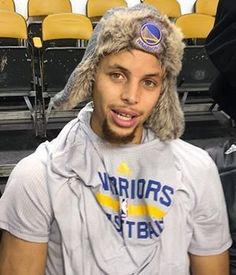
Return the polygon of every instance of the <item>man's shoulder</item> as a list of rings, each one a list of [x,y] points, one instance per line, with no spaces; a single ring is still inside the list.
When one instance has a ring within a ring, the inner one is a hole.
[[[171,142],[171,146],[173,154],[177,162],[185,169],[189,169],[197,171],[201,170],[202,171],[207,171],[210,169],[215,169],[215,165],[212,159],[207,152],[201,148],[180,139],[176,139]]]
[[[201,148],[188,142],[181,139],[176,139],[170,142],[171,146],[174,152],[185,155],[185,154],[189,154],[193,156],[203,158],[201,157],[206,157],[208,158],[209,156],[207,152]]]
[[[35,152],[22,159],[18,162],[13,170],[14,173],[24,173],[25,171],[29,174],[35,174],[36,171],[41,171],[43,172],[46,168],[46,160],[43,159],[40,155]]]
[[[19,186],[19,188],[25,188],[25,189],[32,188],[39,188],[44,187],[42,186],[46,184],[46,176],[47,170],[46,161],[42,155],[36,152],[35,152],[19,161],[14,168],[11,173],[8,180],[6,188],[10,186],[15,187],[13,188],[18,188],[17,186]]]

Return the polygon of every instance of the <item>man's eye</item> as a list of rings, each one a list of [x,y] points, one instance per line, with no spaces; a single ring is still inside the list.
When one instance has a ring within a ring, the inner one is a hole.
[[[111,75],[112,79],[117,80],[121,80],[125,77],[120,73],[111,73]]]
[[[145,86],[151,88],[153,88],[157,86],[156,82],[155,82],[151,80],[145,80],[144,83]]]

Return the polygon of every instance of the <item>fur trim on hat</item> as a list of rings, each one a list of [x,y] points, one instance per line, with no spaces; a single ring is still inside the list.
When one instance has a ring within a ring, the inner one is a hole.
[[[161,140],[165,140],[177,138],[182,135],[184,128],[184,119],[183,112],[178,97],[176,84],[176,80],[181,68],[184,45],[182,34],[178,28],[165,16],[160,14],[156,9],[147,5],[141,4],[129,8],[125,7],[112,9],[103,17],[97,25],[87,47],[83,59],[71,75],[65,88],[53,98],[53,105],[62,109],[70,109],[78,105],[80,102],[92,100],[92,90],[98,64],[101,59],[106,55],[132,49],[138,49],[152,54],[156,56],[160,62],[165,74],[163,81],[161,96],[151,115],[144,125],[151,128]],[[152,23],[157,25],[161,32],[161,41],[154,47],[145,47],[138,42],[140,38],[140,30],[145,23]]]

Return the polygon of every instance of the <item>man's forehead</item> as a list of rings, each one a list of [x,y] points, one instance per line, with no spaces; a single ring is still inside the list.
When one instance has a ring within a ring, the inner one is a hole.
[[[111,53],[105,56],[101,59],[102,63],[106,63],[108,65],[127,63],[128,63],[132,60],[146,60],[152,63],[156,63],[158,64],[160,63],[158,57],[151,53],[138,49],[128,49],[130,50],[125,50],[118,52]],[[148,66],[149,63],[145,65]]]
[[[152,54],[144,52],[144,51],[133,49],[134,50],[125,51],[117,53],[113,53],[104,57],[101,62],[99,67],[103,69],[110,70],[116,69],[129,72],[138,71],[146,75],[158,75],[162,74],[162,69],[159,61],[156,56]]]

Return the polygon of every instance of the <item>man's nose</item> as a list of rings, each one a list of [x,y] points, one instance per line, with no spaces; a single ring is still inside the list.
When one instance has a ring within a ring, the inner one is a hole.
[[[139,102],[140,98],[140,89],[139,84],[134,82],[135,81],[131,81],[127,83],[126,84],[123,91],[121,95],[121,99],[126,103],[131,104],[137,104]]]

